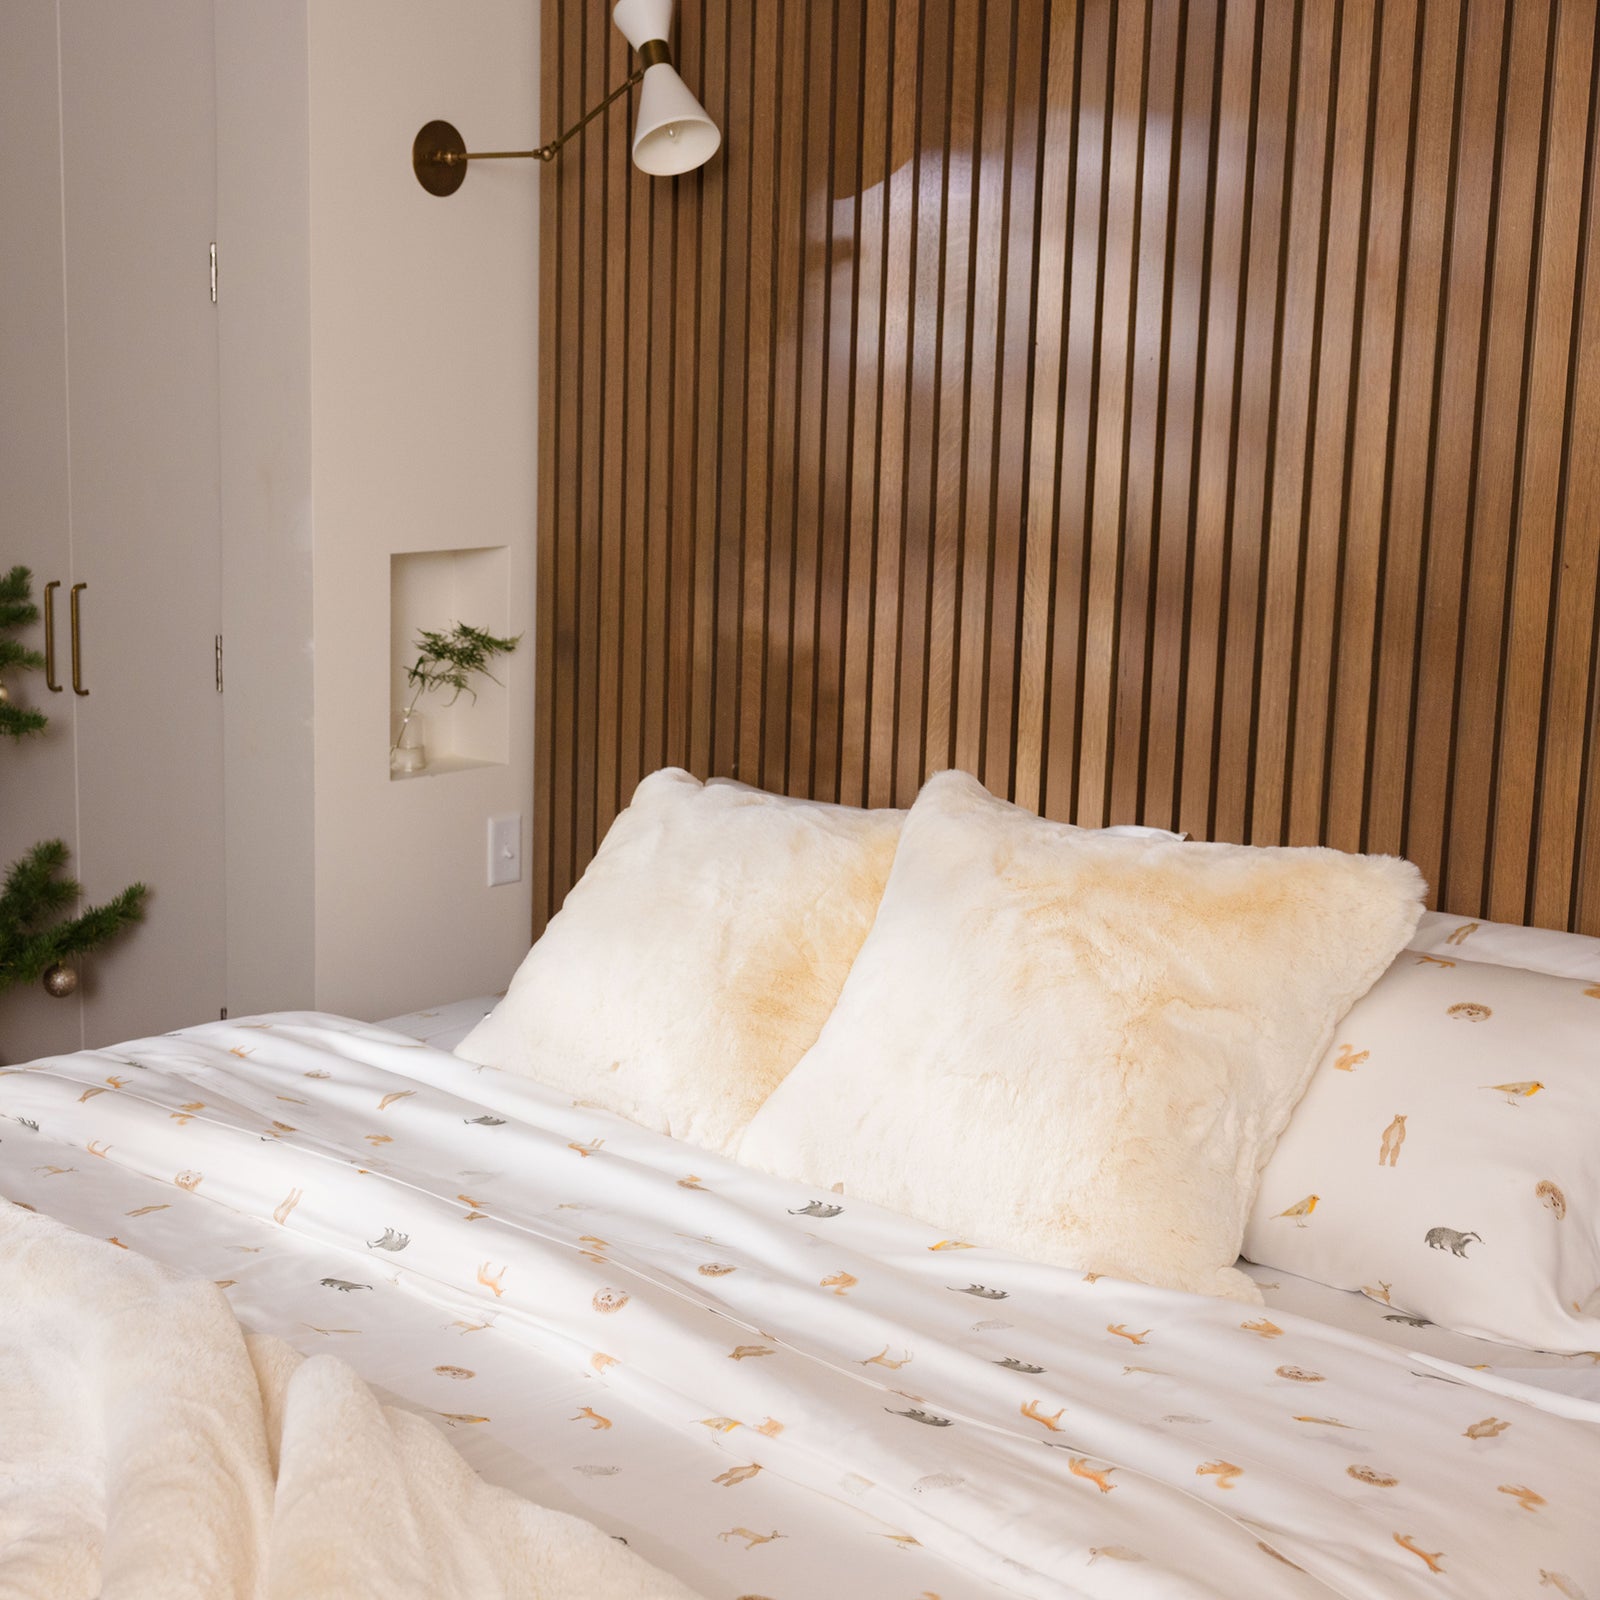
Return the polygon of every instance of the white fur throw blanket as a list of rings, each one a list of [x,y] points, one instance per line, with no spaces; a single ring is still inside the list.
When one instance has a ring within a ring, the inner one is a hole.
[[[429,1421],[379,1402],[351,1368],[331,1356],[301,1357],[279,1340],[245,1334],[215,1285],[178,1277],[146,1259],[0,1201],[0,1600],[104,1596],[108,1600],[525,1600],[693,1600],[691,1592],[580,1519],[535,1506],[480,1480]]]

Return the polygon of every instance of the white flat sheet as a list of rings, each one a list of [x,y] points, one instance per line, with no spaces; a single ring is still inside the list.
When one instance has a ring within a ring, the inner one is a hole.
[[[104,1220],[109,1186],[122,1184],[118,1241],[226,1278],[244,1321],[294,1303],[305,1340],[332,1340],[364,1376],[424,1401],[477,1450],[480,1434],[536,1460],[554,1442],[503,1427],[530,1371],[541,1390],[563,1382],[588,1459],[583,1494],[647,1485],[630,1435],[647,1417],[678,1474],[671,1505],[640,1551],[714,1595],[913,1597],[982,1594],[1178,1597],[1600,1594],[1600,1551],[1590,1507],[1600,1468],[1600,1427],[1542,1410],[1536,1391],[1482,1393],[1471,1377],[1300,1318],[1062,1272],[948,1239],[873,1207],[780,1183],[361,1023],[293,1015],[224,1025],[36,1065],[0,1078],[0,1188],[64,1219]],[[267,1241],[294,1235],[300,1247],[281,1256]],[[381,1350],[401,1384],[373,1371]],[[534,1499],[582,1510],[532,1486]]]
[[[467,998],[430,1007],[378,1022],[374,1026],[391,1030],[419,1040],[445,1052],[451,1052],[505,995],[497,995]]]

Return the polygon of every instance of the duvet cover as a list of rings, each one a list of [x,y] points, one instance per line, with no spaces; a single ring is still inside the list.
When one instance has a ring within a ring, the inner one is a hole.
[[[639,1411],[715,1447],[710,1486],[727,1500],[726,1538],[750,1548],[804,1534],[739,1516],[740,1497],[770,1476],[873,1513],[890,1543],[929,1550],[996,1592],[1043,1597],[1342,1596],[1352,1600],[1430,1595],[1600,1599],[1600,1407],[1496,1381],[1291,1316],[1034,1265],[839,1195],[786,1184],[378,1028],[314,1014],[280,1014],[55,1059],[0,1073],[0,1195],[9,1173],[103,1162],[315,1242],[336,1266],[304,1287],[326,1298],[330,1328],[365,1297],[401,1281],[442,1308],[437,1347],[418,1354],[438,1371],[461,1364],[461,1326],[489,1325],[585,1376],[595,1430],[608,1426],[608,1404]],[[467,1429],[487,1419],[493,1402],[476,1391],[446,1421]],[[124,1217],[116,1241],[136,1250],[157,1202]],[[70,1147],[74,1162],[29,1157],[30,1139],[41,1154]],[[857,1593],[844,1566],[830,1592]]]

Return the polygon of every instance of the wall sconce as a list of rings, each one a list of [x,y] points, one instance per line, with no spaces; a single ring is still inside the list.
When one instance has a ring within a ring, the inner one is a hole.
[[[420,130],[413,144],[412,163],[417,180],[431,195],[448,196],[461,187],[471,161],[509,159],[553,160],[563,145],[634,85],[642,83],[632,146],[632,161],[642,172],[657,176],[677,175],[704,165],[720,148],[721,133],[673,67],[668,42],[674,0],[618,0],[612,18],[640,60],[628,78],[570,128],[536,150],[468,152],[459,131],[446,120],[430,121]]]

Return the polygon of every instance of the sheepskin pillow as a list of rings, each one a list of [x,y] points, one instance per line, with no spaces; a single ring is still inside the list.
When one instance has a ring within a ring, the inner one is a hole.
[[[1406,862],[1318,849],[1263,849],[1110,836],[1053,824],[990,797],[972,778],[946,773],[929,781],[910,812],[877,918],[819,1040],[753,1119],[739,1150],[747,1164],[914,1214],[953,1236],[1100,1273],[1259,1303],[1258,1290],[1233,1266],[1259,1171],[1345,1010],[1380,976],[1416,926],[1424,884]]]
[[[1600,982],[1461,959],[1462,940],[1436,954],[1409,949],[1346,1017],[1268,1164],[1247,1225],[1243,1252],[1250,1260],[1383,1300],[1397,1320],[1415,1317],[1478,1336],[1556,1351],[1600,1350]]]
[[[724,1153],[731,1151],[751,1116],[817,1037],[876,912],[905,814],[790,799],[720,779],[704,784],[680,769],[665,769],[643,779],[584,874],[516,973],[504,1000],[455,1048],[457,1056],[519,1073],[651,1128]]]

